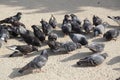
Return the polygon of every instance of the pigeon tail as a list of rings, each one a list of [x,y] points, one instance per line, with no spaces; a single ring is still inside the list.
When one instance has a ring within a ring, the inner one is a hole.
[[[13,53],[9,55],[9,57],[13,57],[17,56],[18,52],[19,51],[17,51],[13,52]]]
[[[29,63],[26,65],[18,71],[18,72],[22,74],[23,72],[29,68],[30,68],[31,63]]]
[[[111,19],[112,19],[112,17],[108,16],[107,17]]]
[[[7,46],[6,48],[7,48],[14,51],[19,51],[15,49],[18,47],[15,45],[11,46]]]

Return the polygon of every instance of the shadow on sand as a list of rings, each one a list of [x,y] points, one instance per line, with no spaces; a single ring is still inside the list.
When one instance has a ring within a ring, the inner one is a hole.
[[[78,12],[85,11],[85,10],[81,8],[83,7],[97,7],[110,9],[115,10],[119,10],[120,8],[120,1],[118,0],[113,0],[115,1],[109,0],[0,0],[0,5],[6,5],[12,7],[20,7],[20,10],[32,10],[32,11],[27,13],[27,14],[40,13],[45,13],[52,12],[50,13],[54,12],[63,11],[63,12],[59,14],[62,14],[76,13]],[[110,3],[113,5],[107,4],[105,3]]]

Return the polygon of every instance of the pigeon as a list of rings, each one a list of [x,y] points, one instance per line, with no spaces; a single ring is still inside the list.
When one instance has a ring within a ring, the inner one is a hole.
[[[94,37],[101,35],[99,34],[104,34],[105,30],[105,25],[104,27],[101,23],[99,26],[98,24],[95,28],[94,26],[93,34],[94,32]]]
[[[71,16],[72,21],[77,21],[75,22],[79,24],[80,26],[81,24],[81,22],[75,14],[71,14],[70,16]]]
[[[48,44],[51,50],[56,53],[62,52],[65,53],[63,52],[67,53],[75,50],[79,48],[81,48],[81,44],[79,43],[75,43],[71,41],[70,41],[63,43],[58,42],[54,41],[50,41],[49,44]]]
[[[44,20],[43,19],[39,22],[42,24],[42,29],[45,34],[46,35],[50,34],[52,31],[53,30],[51,25]]]
[[[120,27],[120,16],[111,16],[113,17],[109,16],[107,17],[111,19],[114,21],[118,24],[119,24]]]
[[[94,15],[93,18],[93,25],[97,26],[98,25],[102,24],[102,19],[97,16]]]
[[[94,26],[93,26],[91,22],[86,18],[85,20],[84,18],[83,29],[84,29],[86,33],[90,33],[90,31],[92,31]]]
[[[36,57],[26,65],[19,70],[18,72],[22,74],[24,72],[30,70],[39,69],[41,72],[41,68],[46,65],[46,64],[48,60],[48,54],[47,50],[43,50],[40,55]]]
[[[51,16],[51,17],[49,21],[49,24],[54,28],[56,28],[57,24],[56,18],[52,15]]]
[[[65,35],[69,35],[67,34],[71,33],[72,29],[71,23],[67,22],[69,23],[66,23],[62,24],[62,28],[61,26],[62,31]]]
[[[104,38],[109,41],[113,39],[114,40],[116,40],[119,35],[119,31],[115,29],[111,29],[113,30],[109,30],[103,35],[103,39]]]
[[[79,43],[77,43],[70,41],[67,42],[62,44],[63,49],[64,48],[66,52],[70,52],[75,50],[79,48],[81,48],[81,44]]]
[[[85,36],[81,34],[70,33],[69,36],[72,40],[72,41],[76,43],[80,43],[82,45],[87,45],[88,44],[88,40],[87,40],[86,36]]]
[[[82,30],[80,25],[77,21],[73,19],[74,20],[71,20],[72,31],[76,33],[82,33]]]
[[[7,48],[14,51],[9,57],[16,57],[14,56],[19,55],[19,53],[23,55],[27,55],[29,53],[34,51],[38,51],[37,47],[29,45],[15,45],[11,46],[7,46]]]
[[[5,41],[3,42],[7,42],[7,39],[11,38],[10,37],[8,30],[4,28],[3,27],[0,31],[0,40]]]
[[[21,26],[20,25],[19,30],[20,34],[24,41],[29,45],[37,46],[41,46],[41,41],[39,41],[39,39],[29,33],[31,32],[25,28]]]
[[[45,41],[45,37],[46,37],[44,33],[35,25],[30,26],[33,28],[34,34],[41,42],[44,42]]]
[[[101,43],[93,43],[89,45],[84,46],[89,49],[93,52],[95,53],[100,52],[102,52],[104,49],[105,45]]]
[[[72,20],[68,19],[71,17],[70,16],[66,14],[64,17],[62,25],[63,24],[68,23]]]
[[[93,54],[89,56],[79,60],[77,63],[78,66],[84,66],[82,67],[93,66],[97,66],[103,63],[104,61],[108,56],[108,54],[106,53],[101,54],[99,53],[95,53],[97,54]]]
[[[55,40],[56,41],[58,37],[59,36],[55,33],[50,33],[48,36],[48,40],[52,41]]]
[[[10,23],[10,24],[15,21],[19,21],[21,18],[22,13],[20,12],[19,11],[16,15],[6,18],[2,20],[0,20],[0,24],[6,23]]]

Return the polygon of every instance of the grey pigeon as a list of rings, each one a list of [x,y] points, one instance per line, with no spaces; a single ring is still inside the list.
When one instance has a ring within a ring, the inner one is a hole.
[[[113,39],[116,40],[119,35],[119,31],[115,29],[111,30],[110,30],[106,32],[103,36],[105,39],[109,41]]]
[[[61,27],[62,31],[65,35],[69,35],[67,34],[71,33],[72,29],[71,23],[69,21],[67,24],[67,22],[61,25],[63,26]]]
[[[93,25],[97,26],[98,25],[102,24],[102,19],[97,16],[94,15],[93,18]]]
[[[108,16],[108,18],[112,19],[114,21],[118,24],[119,24],[120,27],[120,16]]]
[[[48,36],[48,40],[52,40],[51,41],[55,40],[56,41],[58,37],[59,36],[55,33],[50,33]]]
[[[87,40],[86,36],[85,36],[81,34],[79,34],[72,33],[68,35],[70,36],[69,37],[73,40],[72,41],[76,43],[80,43],[82,45],[87,45],[88,44],[88,40]]]
[[[49,24],[54,28],[56,28],[57,24],[57,20],[56,19],[52,14],[51,17],[49,21]]]
[[[41,46],[41,44],[42,46],[41,41],[39,41],[39,39],[37,37],[33,36],[31,32],[22,26],[19,26],[19,31],[21,36],[25,42],[29,45],[37,46]]]
[[[102,52],[104,49],[105,45],[101,43],[91,43],[93,44],[86,45],[86,49],[87,48],[96,53],[97,52]]]
[[[75,50],[79,48],[81,48],[81,44],[80,43],[76,43],[71,41],[67,41],[69,42],[63,43],[62,47],[65,48],[66,52],[74,51]]]
[[[90,31],[92,31],[94,26],[93,26],[91,22],[86,18],[85,20],[84,18],[83,29],[84,29],[86,33],[90,33]]]
[[[6,23],[10,23],[10,24],[15,21],[19,21],[21,18],[22,13],[20,12],[19,11],[16,15],[6,18],[2,20],[0,20],[0,24]]]
[[[41,70],[42,67],[45,66],[45,65],[48,60],[48,54],[47,50],[43,50],[40,55],[36,57],[26,65],[19,70],[18,72],[22,74],[24,71],[29,70],[37,69]]]
[[[36,51],[38,51],[37,47],[29,45],[15,45],[11,46],[7,46],[7,48],[14,51],[9,57],[14,57],[20,54],[25,55],[26,55],[31,52]]]
[[[55,42],[54,40],[54,44],[58,44],[57,45],[53,45],[54,47],[52,50],[53,52],[58,53],[60,52],[67,53],[71,51],[73,51],[79,48],[81,48],[81,44],[79,43],[75,43],[71,41],[70,41],[63,43]]]
[[[99,53],[95,53],[97,54],[93,54],[89,56],[79,60],[77,63],[77,65],[84,67],[85,65],[85,67],[90,66],[97,66],[103,63],[106,58],[107,58],[108,54],[106,53],[101,54]]]
[[[47,22],[45,20],[41,19],[40,23],[42,24],[42,29],[45,34],[46,35],[50,34],[53,30],[52,26]]]
[[[105,25],[104,27],[101,23],[99,26],[98,24],[95,28],[94,26],[93,34],[94,32],[94,37],[101,35],[99,34],[104,34],[105,30]]]

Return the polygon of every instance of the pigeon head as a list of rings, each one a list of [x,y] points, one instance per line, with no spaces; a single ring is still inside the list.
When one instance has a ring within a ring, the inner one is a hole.
[[[108,56],[108,54],[107,53],[102,53],[104,54],[100,54],[106,59]]]
[[[72,18],[76,16],[74,14],[70,14],[70,15]]]
[[[94,28],[94,37],[98,36],[100,33],[101,35],[101,33],[100,29],[96,28]]]
[[[19,12],[18,11],[17,16],[21,16],[22,14],[23,13]]]
[[[82,37],[80,43],[82,45],[87,45],[88,43],[89,42],[85,39],[87,38]]]
[[[79,61],[78,63],[77,61],[77,65],[80,65]]]
[[[84,20],[84,23],[89,23],[90,22],[86,17]]]
[[[64,17],[66,19],[70,18],[68,17],[70,16],[66,14]]]
[[[94,37],[98,36],[99,34],[99,32],[97,31],[94,32]]]
[[[35,25],[30,26],[33,28],[31,29],[38,30],[37,26]]]
[[[45,22],[42,18],[40,22],[41,23]]]

